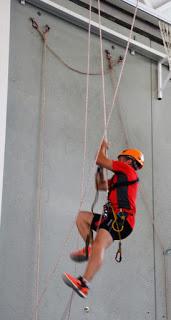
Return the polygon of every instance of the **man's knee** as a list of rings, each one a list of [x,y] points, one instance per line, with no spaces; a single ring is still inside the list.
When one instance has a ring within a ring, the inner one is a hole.
[[[77,216],[76,219],[76,225],[79,226],[81,224],[85,224],[90,225],[92,221],[93,217],[93,214],[90,212],[84,211],[80,211]]]
[[[83,219],[82,216],[82,212],[79,212],[76,218],[76,224],[78,228]]]
[[[107,249],[113,242],[113,240],[110,234],[107,230],[103,229],[99,229],[99,230],[94,241],[94,244],[97,248],[102,249],[100,248],[104,249]]]

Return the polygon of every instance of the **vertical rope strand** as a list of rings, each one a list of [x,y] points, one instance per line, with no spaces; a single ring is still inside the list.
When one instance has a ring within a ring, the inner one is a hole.
[[[90,52],[91,28],[91,9],[92,5],[91,0],[89,2],[89,18],[88,37],[88,42],[87,61],[87,68],[86,87],[86,95],[85,112],[85,116],[84,135],[84,142],[83,161],[82,169],[81,188],[80,201],[79,212],[81,208],[82,207],[84,191],[85,179],[85,166],[86,162],[87,146],[87,135],[88,117],[88,113],[89,95],[89,85],[90,67]]]
[[[38,209],[39,215],[38,222],[39,220],[38,227],[39,225],[38,236],[38,251],[37,263],[36,290],[36,305],[33,311],[33,315],[32,319],[33,319],[35,315],[35,320],[37,320],[38,316],[38,312],[39,306],[48,288],[49,283],[53,275],[56,271],[59,265],[61,259],[60,259],[63,255],[61,254],[59,259],[58,260],[55,264],[51,271],[47,276],[46,280],[46,284],[40,295],[39,294],[39,288],[40,256],[40,252],[41,232],[40,223],[41,219],[40,215],[41,211],[40,206],[41,201],[40,200],[40,184],[41,186],[43,181],[42,176],[42,171],[39,175],[38,181],[39,189],[38,187],[39,192],[38,199],[39,199],[38,204]],[[89,8],[89,20],[88,37],[88,41],[87,64],[87,68],[86,91],[86,96],[85,117],[84,140],[83,164],[83,166],[81,184],[81,188],[80,205],[79,210],[80,210],[83,202],[85,174],[85,167],[87,148],[87,126],[88,114],[89,92],[89,86],[90,64],[90,47],[91,25],[91,9],[92,5],[90,0]],[[45,98],[46,96],[45,91],[45,87],[46,86],[42,85],[43,91],[42,89],[43,94],[42,97],[43,95],[42,101],[45,102]],[[71,231],[70,233],[65,242],[63,248],[65,247],[68,242],[70,238],[71,235]],[[43,58],[46,57],[46,43],[44,40],[44,53]],[[45,75],[44,67],[45,63],[43,59],[43,72],[42,82],[46,82],[43,80],[44,78],[44,73]],[[41,121],[41,131],[44,131],[44,123],[45,122]],[[41,150],[40,162],[42,163],[43,161],[43,153]],[[70,230],[72,231],[75,223],[72,224],[72,229]],[[43,107],[46,103],[42,103]],[[41,119],[44,118],[45,117],[41,117]],[[44,109],[42,106],[42,110]],[[42,146],[43,142],[41,142]],[[72,296],[71,299],[72,301]]]
[[[171,71],[171,25],[162,21],[159,21],[159,26],[163,42],[166,54],[167,54],[169,66],[169,70]]]
[[[107,130],[109,125],[113,110],[115,106],[118,92],[121,82],[127,57],[130,43],[132,37],[133,31],[134,26],[138,8],[139,0],[137,0],[135,9],[134,13],[131,27],[128,39],[127,45],[125,51],[124,58],[122,64],[122,65],[117,83],[116,88],[114,93],[112,105],[108,116],[106,126],[106,130]],[[101,144],[105,136],[105,130],[100,141],[99,146],[95,160],[90,170],[89,178],[89,180],[92,175],[92,172],[94,172],[96,164],[98,154],[100,150]],[[89,181],[88,179],[87,187],[86,185],[85,189],[84,198],[88,189]]]
[[[125,142],[125,144],[128,148],[128,135],[124,126],[123,121],[121,114],[121,111],[119,107],[118,109],[118,115],[121,125],[123,129],[123,133]],[[112,68],[108,69],[110,70],[110,76],[113,90],[115,90],[115,83],[113,71],[113,65]]]
[[[39,145],[38,166],[38,180],[37,185],[38,183],[37,202],[37,235],[38,233],[37,240],[37,248],[36,279],[36,305],[38,304],[39,298],[39,289],[40,273],[40,269],[41,247],[41,236],[42,228],[41,230],[42,218],[42,202],[43,180],[43,174],[44,152],[44,138],[45,120],[46,98],[46,66],[47,62],[46,55],[46,41],[44,41],[43,46],[42,70],[42,92],[41,103],[40,120],[39,141]],[[39,319],[38,318],[38,309],[36,309],[35,316],[35,320]]]
[[[101,67],[102,85],[102,89],[103,103],[103,107],[104,125],[104,136],[107,140],[107,130],[106,126],[107,122],[106,102],[105,88],[104,71],[103,51],[102,35],[101,22],[101,13],[100,0],[98,0],[98,12],[99,26],[99,30],[100,48],[101,63]]]
[[[104,137],[107,142],[107,119],[106,102],[105,85],[104,73],[104,69],[103,52],[103,47],[102,36],[101,19],[101,11],[100,0],[98,0],[98,11],[99,27],[99,31],[100,47],[101,65],[101,69],[102,83],[103,107],[104,126]],[[108,193],[108,173],[106,168],[104,171],[105,175],[106,189],[107,195]]]
[[[137,0],[137,2],[134,14],[130,32],[124,58],[118,81],[114,95],[113,100],[112,106],[108,117],[107,119],[106,128],[107,130],[113,110],[113,109],[115,105],[116,98],[120,84],[126,61],[127,53],[128,55],[128,50],[130,42],[132,35],[134,25],[138,7],[139,1],[140,0]],[[58,257],[58,261],[55,264],[48,276],[47,279],[46,285],[42,291],[40,296],[39,297],[38,302],[33,311],[33,315],[34,315],[36,310],[38,309],[41,302],[48,288],[49,283],[52,277],[55,273],[58,267],[60,258],[62,257],[62,254],[61,255],[59,259]],[[85,186],[84,192],[82,196],[82,198],[80,202],[80,208],[81,206],[86,194],[87,189]],[[71,234],[71,233],[70,233],[65,242],[64,247],[68,242],[70,238]],[[93,164],[93,173],[95,168],[97,158],[97,156]],[[104,138],[104,132],[101,140],[98,151],[99,152],[101,144]],[[74,223],[73,221],[72,228],[73,230],[74,224]],[[63,253],[64,250],[62,250],[62,253]],[[91,176],[90,174],[89,177]]]
[[[121,67],[121,71],[120,72],[119,77],[116,88],[113,98],[112,106],[107,120],[107,124],[106,126],[108,127],[112,114],[116,101],[116,100],[118,93],[118,92],[122,78],[124,69],[126,62],[128,51],[130,43],[132,37],[133,31],[134,26],[137,13],[138,9],[139,1],[141,0],[137,0],[135,9],[132,23],[131,27],[127,44],[124,55],[123,62]]]

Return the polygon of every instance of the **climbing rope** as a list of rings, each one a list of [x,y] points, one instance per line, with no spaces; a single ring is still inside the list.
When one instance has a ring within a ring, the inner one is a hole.
[[[144,192],[140,184],[140,195],[144,204],[149,217],[151,223],[154,229],[154,230],[156,237],[157,240],[160,246],[161,250],[163,254],[163,260],[164,277],[165,293],[166,299],[165,297],[166,305],[166,319],[167,317],[168,312],[167,299],[167,294],[166,275],[166,270],[165,257],[164,253],[165,251],[165,247],[163,242],[160,236],[160,233],[152,216],[150,212],[151,210],[150,211],[146,198],[147,200],[147,197]],[[118,114],[120,122],[122,127],[122,131],[124,135],[125,144],[125,148],[128,148],[129,144],[133,145],[135,144],[130,138],[127,131],[123,121],[122,116],[120,110],[120,108],[118,108]],[[107,49],[106,51],[106,58],[108,62],[108,67],[110,71],[110,75],[112,84],[113,90],[115,90],[115,84],[113,74],[113,67],[111,63],[111,56],[109,51]]]
[[[82,71],[71,66],[67,63],[64,61],[65,60],[51,48],[48,43],[46,43],[46,47],[53,56],[57,58],[60,63],[62,64],[67,68],[72,71],[81,75],[83,75],[87,76],[87,72],[83,71]],[[44,41],[42,32],[38,24],[35,19],[31,17],[30,20],[32,23],[32,27],[38,32],[42,39]],[[101,71],[94,72],[90,72],[90,69],[89,71],[89,76],[99,76],[101,75]],[[112,59],[112,61],[111,62],[113,67],[120,63],[120,59]],[[108,68],[107,67],[105,71],[104,69],[104,74],[108,74],[109,72]]]
[[[102,35],[101,20],[101,16],[100,12],[101,12],[100,4],[100,0],[98,0],[98,12],[99,28],[99,32],[100,46],[101,64],[102,81],[102,85],[103,101],[103,107],[104,125],[104,136],[107,142],[107,118],[106,101],[105,87],[104,70],[103,53],[103,46]],[[108,195],[108,176],[107,169],[104,170],[105,174],[106,188],[106,192]]]
[[[73,299],[75,293],[76,292],[72,291],[69,299],[67,303],[64,311],[60,320],[67,320],[65,319],[69,320],[70,319],[71,311],[71,307]]]
[[[120,71],[119,76],[114,93],[113,98],[112,105],[107,119],[106,128],[103,133],[102,137],[100,141],[97,153],[95,159],[91,168],[90,169],[89,178],[87,182],[87,186],[85,186],[84,199],[85,197],[85,196],[88,192],[88,187],[90,184],[90,178],[92,177],[94,170],[95,172],[96,163],[99,151],[104,138],[105,138],[105,131],[108,128],[112,114],[114,108],[116,103],[116,100],[121,82],[124,71],[124,69],[126,62],[129,47],[133,32],[133,30],[137,13],[138,8],[139,0],[137,0],[134,13],[130,31],[129,33],[128,40],[124,55],[122,62],[121,70]],[[120,58],[119,59],[120,61]]]
[[[113,91],[115,91],[115,83],[113,71],[113,66],[111,62],[112,58],[110,52],[107,50],[105,50],[106,55],[106,59],[108,63],[108,67],[110,71],[110,75],[112,86]],[[121,114],[120,108],[119,107],[117,108],[119,120],[121,124],[121,127],[124,128],[124,137],[126,145],[127,147],[129,143],[128,142],[128,135],[124,127],[124,126]],[[119,57],[120,61],[123,61],[123,57],[121,56]]]
[[[59,264],[60,259],[58,259],[58,263],[56,263],[52,270],[47,277],[46,282],[46,286],[39,296],[39,289],[40,267],[40,255],[41,233],[41,220],[42,212],[41,203],[43,179],[43,166],[44,156],[43,147],[44,143],[43,139],[43,135],[45,127],[45,118],[46,96],[45,92],[46,90],[45,81],[46,59],[47,37],[47,32],[51,29],[46,25],[44,30],[42,31],[39,27],[35,20],[31,18],[32,25],[40,34],[43,41],[43,59],[42,66],[43,70],[42,83],[42,108],[41,115],[40,138],[39,164],[39,168],[40,168],[39,172],[38,183],[39,187],[38,198],[38,247],[37,265],[36,288],[36,304],[34,308],[32,313],[33,315],[32,319],[35,318],[37,320],[38,316],[38,309],[41,302],[48,288],[49,281],[50,281],[52,276],[56,271]],[[82,197],[84,190],[85,168],[86,157],[87,139],[87,120],[88,108],[89,86],[90,64],[90,47],[91,17],[91,0],[90,1],[89,20],[88,43],[88,50],[87,72],[86,95],[85,119],[84,142],[83,163],[82,180],[81,185],[80,208],[82,204]],[[73,293],[70,300],[69,307],[67,304],[67,309],[69,308],[68,313],[68,318],[69,320],[71,307],[73,297]],[[69,236],[65,243],[69,241],[70,236]],[[72,231],[75,221],[72,226]],[[65,245],[64,243],[63,250]],[[62,257],[62,255],[59,256]]]
[[[46,57],[46,47],[47,35],[49,30],[49,26],[45,26],[44,30],[42,31],[42,35],[44,40],[43,45],[43,49],[42,76],[42,93],[41,100],[40,121],[39,140],[38,165],[38,169],[37,190],[37,243],[37,253],[36,274],[36,304],[38,303],[39,297],[39,288],[40,272],[40,268],[41,246],[41,235],[42,213],[42,201],[43,179],[43,174],[44,152],[44,142],[45,120],[45,114],[47,105],[46,102],[46,68],[47,64]],[[35,320],[39,319],[38,318],[38,311],[36,308],[35,316]]]
[[[84,192],[85,176],[86,155],[87,153],[87,133],[88,117],[88,113],[89,95],[89,85],[90,67],[90,47],[91,41],[90,43],[91,37],[91,5],[92,7],[91,0],[89,2],[89,18],[88,37],[88,43],[87,62],[87,70],[86,85],[86,89],[85,108],[85,116],[84,135],[84,140],[83,159],[82,169],[81,188],[80,201],[79,210],[80,210],[82,205]]]
[[[84,137],[83,156],[82,171],[81,184],[80,201],[79,210],[77,211],[80,211],[82,205],[83,199],[84,190],[85,178],[85,167],[86,163],[87,147],[87,135],[88,119],[88,115],[89,95],[89,86],[90,66],[90,58],[91,32],[91,5],[92,7],[91,0],[89,2],[89,19],[88,36],[88,40],[87,59],[87,68],[86,87],[85,107],[85,118],[84,133]],[[75,291],[72,291],[68,313],[68,320],[70,319],[72,302],[73,300],[73,292]],[[79,241],[79,234],[77,234],[77,246],[80,246],[78,245]],[[90,239],[88,237],[87,239],[87,246],[88,248],[88,243]],[[75,274],[76,272],[76,262],[75,264]],[[88,249],[87,251],[87,256],[88,254]]]
[[[118,113],[120,121],[120,122],[122,126],[122,131],[124,136],[125,144],[125,148],[127,148],[129,147],[129,143],[131,145],[135,145],[135,144],[130,138],[126,130],[126,126],[125,128],[121,113],[119,108],[118,107],[119,113]],[[111,72],[110,72],[112,84],[113,90],[115,87],[114,79],[113,75],[112,70],[113,72],[113,67],[111,65],[110,61],[111,57],[109,51],[106,50],[106,58],[108,62],[108,68],[109,68]],[[149,213],[150,211],[148,207],[147,200],[146,202],[146,197],[143,192],[143,190],[141,190],[141,186],[140,185],[140,190],[141,196],[146,208],[147,208],[147,212]],[[163,247],[163,245],[158,232],[157,228],[155,226],[156,232],[156,234],[159,241],[161,247]],[[149,214],[152,225],[154,225],[154,222],[152,216],[151,218],[151,214]],[[130,143],[129,142],[127,141],[130,141]]]
[[[115,96],[116,95],[114,95],[112,107],[113,107],[113,106],[115,103],[115,98],[116,100]],[[110,115],[111,114],[113,110],[111,108],[112,111],[111,112],[109,115],[108,119],[109,119],[110,119]],[[152,222],[155,227],[154,221]],[[107,127],[108,125],[108,121],[107,122]],[[91,75],[90,73],[89,75]],[[105,134],[104,135],[105,137]],[[109,120],[109,121],[110,121],[110,120]]]
[[[104,71],[103,52],[102,32],[101,23],[101,16],[100,11],[101,13],[100,4],[100,0],[98,0],[98,11],[99,31],[99,36],[100,48],[101,68],[102,88],[103,106],[104,126],[105,138],[107,141],[107,130],[106,126],[107,118],[106,104],[105,87]],[[96,192],[95,197],[93,203],[91,207],[91,212],[94,213],[94,207],[97,202],[99,194],[98,185],[98,175],[100,175],[100,169],[103,173],[103,169],[99,167],[98,167],[96,171],[95,178],[95,182]],[[89,234],[87,235],[86,242],[86,254],[88,257],[88,248],[91,242],[92,244],[93,240],[93,232],[90,227]],[[105,179],[104,179],[106,183],[106,192],[108,195],[108,178],[107,169],[105,169]],[[99,223],[99,227],[102,220],[102,213],[100,219]],[[97,232],[99,228],[98,226],[97,230]]]
[[[142,198],[144,204],[149,215],[150,220],[152,225],[154,226],[155,232],[161,248],[163,251],[164,253],[164,244],[163,244],[156,225],[154,222],[154,218],[151,216],[150,211],[148,204],[146,200],[147,198],[143,191],[140,184],[140,194]],[[119,109],[118,107],[119,113],[118,113],[120,121],[122,127],[122,131],[124,136],[125,143],[125,147],[128,148],[129,144],[131,145],[135,145],[134,141],[130,139],[130,136],[129,136],[123,121],[122,116],[120,111],[120,107]],[[110,62],[111,57],[109,51],[106,50],[106,58],[108,62],[108,68],[109,68],[111,72],[110,73],[112,85],[113,89],[115,89],[115,86],[113,74],[113,68]],[[130,142],[130,143],[128,142],[129,140]]]
[[[132,35],[136,15],[138,7],[139,0],[137,0],[137,4],[135,10],[131,28],[126,49],[119,77],[113,100],[112,106],[108,117],[106,123],[103,136],[100,143],[98,151],[99,152],[101,144],[105,136],[106,131],[108,127],[112,113],[115,103],[118,91],[123,73],[129,46]],[[36,320],[37,320],[38,313],[38,309],[41,302],[48,288],[49,283],[52,277],[56,272],[57,268],[59,265],[60,260],[62,256],[62,254],[61,254],[54,266],[48,275],[47,279],[46,284],[40,295],[39,296],[39,291],[37,288],[36,293],[37,291],[36,298],[36,305],[33,311],[33,318],[36,314]],[[37,24],[32,18],[32,25],[40,34],[42,38],[42,33],[39,28]],[[67,238],[62,249],[62,253],[64,252],[64,248],[70,239],[71,234],[70,232]],[[83,200],[86,192],[86,188],[82,197],[81,204],[82,206]],[[39,279],[39,269],[38,267],[37,275],[37,279]],[[39,241],[40,239],[41,231],[39,227]],[[46,39],[43,38],[43,40],[46,44]],[[73,223],[72,227],[71,231],[72,230],[75,223]],[[38,289],[38,284],[39,280],[37,280],[37,287]],[[47,48],[47,43],[44,47]],[[96,158],[94,164],[96,163],[97,157]],[[39,208],[40,206],[40,199],[39,201]],[[39,265],[40,263],[36,264]],[[39,216],[40,218],[40,213]],[[40,260],[40,255],[39,258]],[[40,248],[40,244],[39,247]],[[40,253],[40,249],[39,250]]]

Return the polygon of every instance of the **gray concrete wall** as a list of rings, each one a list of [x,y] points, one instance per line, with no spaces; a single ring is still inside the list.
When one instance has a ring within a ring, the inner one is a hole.
[[[77,241],[76,229],[73,225],[75,216],[80,204],[80,189],[82,169],[86,81],[86,77],[68,69],[47,50],[46,97],[46,109],[44,114],[43,147],[43,162],[39,160],[40,136],[40,120],[42,103],[42,56],[43,44],[37,31],[32,28],[29,18],[34,16],[41,26],[48,24],[51,28],[48,37],[48,44],[69,65],[80,70],[86,70],[87,54],[87,32],[51,15],[45,13],[29,5],[21,6],[18,1],[13,0],[11,11],[11,28],[9,86],[6,145],[0,245],[1,262],[0,267],[0,318],[4,320],[32,319],[32,311],[36,302],[35,295],[38,222],[38,202],[41,210],[41,241],[39,293],[46,289],[38,311],[40,319],[61,319],[72,292],[62,283],[61,275],[63,271],[79,274],[83,272],[84,265],[75,266],[69,259],[69,252],[82,244],[81,240]],[[142,149],[145,155],[145,168],[140,172],[141,188],[137,205],[137,219],[135,231],[127,240],[123,241],[123,261],[120,265],[114,262],[114,257],[117,247],[116,243],[107,251],[103,268],[93,281],[90,294],[86,301],[75,296],[72,305],[70,319],[131,320],[155,320],[164,319],[171,310],[166,310],[166,302],[170,294],[170,288],[167,281],[167,297],[165,297],[165,276],[169,277],[169,257],[167,257],[165,274],[163,250],[170,246],[170,231],[169,196],[171,187],[169,175],[170,169],[170,103],[171,99],[169,82],[162,101],[157,101],[156,65],[149,60],[138,55],[133,56],[129,53],[116,104],[109,127],[109,139],[111,143],[110,156],[115,158],[120,150],[125,148],[127,139],[129,146]],[[87,189],[84,199],[83,208],[90,209],[94,194],[94,173],[91,169],[99,142],[103,133],[103,109],[101,80],[99,76],[90,76],[90,96],[88,116],[88,145],[86,167],[86,182]],[[93,72],[100,71],[100,54],[98,37],[92,35],[90,65]],[[114,91],[109,73],[105,78],[107,109],[109,113]],[[104,40],[103,47],[111,51],[113,58],[117,60],[119,56],[124,54],[124,49]],[[41,194],[38,193],[38,175],[42,166],[43,177]],[[136,34],[136,39],[154,47],[149,39]],[[121,65],[117,65],[113,72],[116,85]],[[103,194],[96,209],[100,210],[105,197]],[[85,305],[90,308],[89,314],[84,311]],[[121,31],[121,27],[113,24],[114,29]],[[156,227],[151,223],[154,218]]]

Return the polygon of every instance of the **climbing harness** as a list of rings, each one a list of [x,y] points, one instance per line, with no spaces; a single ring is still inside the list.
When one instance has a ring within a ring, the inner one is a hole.
[[[115,260],[120,263],[122,260],[122,243],[121,232],[123,231],[124,227],[125,221],[128,215],[122,208],[118,209],[118,212],[116,213],[110,201],[109,202],[109,206],[112,210],[114,218],[114,220],[112,224],[112,229],[118,233],[119,238],[119,242],[118,249],[116,253]],[[109,198],[111,193],[114,189],[119,188],[125,186],[133,185],[139,181],[139,178],[136,179],[131,181],[125,181],[113,183],[110,186],[108,194],[108,200]]]
[[[121,232],[125,229],[124,228],[125,221],[128,215],[126,212],[123,212],[123,209],[118,209],[117,213],[113,208],[112,204],[109,200],[103,207],[103,215],[104,219],[106,219],[108,215],[112,213],[113,215],[113,221],[110,228],[109,232],[113,229],[114,231],[118,233],[119,240],[118,249],[116,253],[115,258],[116,262],[121,262],[122,258],[122,244],[121,240],[122,240],[121,236]]]
[[[112,227],[114,231],[118,232],[119,240],[118,249],[115,256],[115,261],[119,263],[122,261],[122,243],[121,232],[123,231],[126,218],[129,215],[126,213],[122,212],[122,209],[119,209],[119,212],[117,213],[116,214],[112,206],[113,216],[114,214],[114,220],[112,224]],[[120,218],[121,218],[121,223],[117,220]]]
[[[99,227],[102,221],[106,219],[108,214],[112,213],[114,218],[111,227],[114,231],[118,233],[119,240],[118,249],[115,258],[116,262],[121,262],[122,258],[122,244],[121,240],[122,240],[121,234],[124,229],[124,227],[125,221],[128,216],[127,212],[121,208],[117,210],[117,212],[114,211],[112,204],[110,200],[103,206],[103,214],[101,215],[101,219],[99,223]],[[108,193],[108,199],[111,193],[114,189],[135,184],[139,181],[139,177],[137,179],[129,181],[125,181],[113,183],[110,186]],[[103,170],[101,167],[97,167],[97,169],[95,177],[95,181],[96,191],[95,198],[92,205],[91,210],[91,211],[94,215],[94,208],[98,200],[99,191],[98,188],[98,175],[101,175],[101,179]],[[90,243],[92,243],[93,239],[93,232],[90,227],[90,231],[87,237],[86,242],[86,254],[88,258],[88,248]]]

